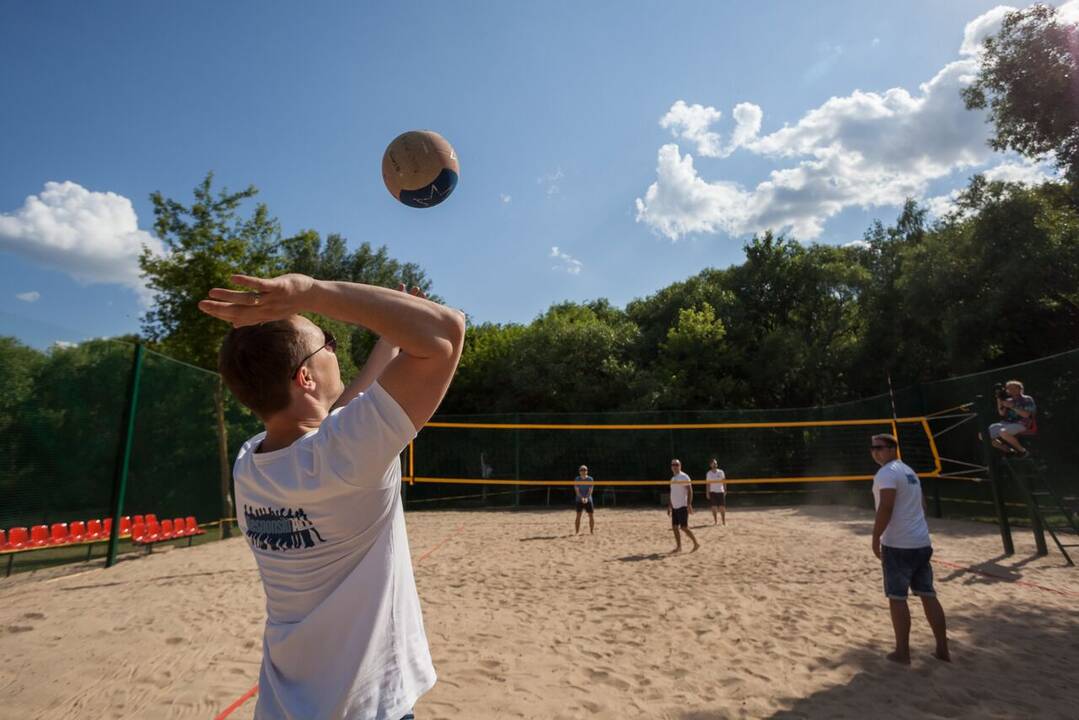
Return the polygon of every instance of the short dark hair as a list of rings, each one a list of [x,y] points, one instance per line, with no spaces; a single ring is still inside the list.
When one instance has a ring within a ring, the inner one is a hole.
[[[286,408],[289,403],[290,370],[296,367],[307,352],[303,332],[289,318],[250,326],[234,328],[226,335],[219,354],[219,370],[226,385],[238,400],[263,420]]]
[[[871,436],[873,441],[880,441],[889,447],[893,448],[898,447],[898,440],[893,434],[882,433]]]

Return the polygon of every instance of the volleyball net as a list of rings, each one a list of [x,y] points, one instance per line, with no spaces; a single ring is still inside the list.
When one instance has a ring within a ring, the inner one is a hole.
[[[404,479],[411,486],[406,497],[410,503],[473,498],[478,485],[482,499],[513,495],[514,504],[536,502],[533,495],[520,500],[520,492],[561,489],[554,497],[568,497],[579,467],[586,464],[597,488],[616,490],[652,503],[662,487],[669,484],[669,461],[677,457],[695,484],[703,484],[710,459],[715,458],[734,491],[765,489],[773,492],[797,485],[847,483],[871,480],[877,468],[868,452],[872,435],[886,432],[898,437],[900,457],[923,477],[938,477],[944,469],[929,417],[872,418],[808,420],[727,419],[711,422],[509,422],[445,420],[429,423],[408,449]]]

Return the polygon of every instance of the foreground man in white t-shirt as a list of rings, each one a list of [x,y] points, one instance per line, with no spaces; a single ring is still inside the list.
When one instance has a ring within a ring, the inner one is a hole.
[[[260,418],[266,429],[243,444],[233,469],[239,523],[255,556],[268,600],[256,719],[261,720],[401,720],[435,681],[413,573],[400,496],[400,453],[436,410],[449,385],[462,352],[464,317],[457,311],[402,292],[355,283],[319,281],[295,273],[268,280],[235,275],[232,281],[255,292],[213,289],[199,309],[235,325],[221,347],[219,367],[231,392]],[[336,340],[298,312],[312,312],[370,329],[381,337],[366,365],[349,387],[344,388],[335,354]]]
[[[950,661],[946,632],[945,613],[935,595],[931,563],[932,549],[928,526],[925,517],[925,504],[919,479],[912,469],[898,459],[898,443],[895,435],[879,434],[871,437],[871,455],[881,467],[874,477],[872,489],[877,510],[872,539],[873,552],[882,562],[885,593],[889,600],[891,618],[895,635],[895,651],[886,656],[891,661],[910,665],[909,641],[911,618],[907,599],[909,590],[921,599],[924,611],[936,641],[934,656],[943,661]]]

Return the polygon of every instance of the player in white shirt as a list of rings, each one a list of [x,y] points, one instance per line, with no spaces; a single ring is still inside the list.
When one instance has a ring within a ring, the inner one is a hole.
[[[233,467],[239,521],[258,566],[268,602],[256,720],[397,720],[411,716],[412,705],[436,683],[408,549],[400,490],[400,453],[436,410],[450,383],[461,354],[465,322],[460,312],[403,292],[354,283],[321,281],[292,273],[269,280],[234,275],[233,282],[255,292],[215,289],[198,305],[202,311],[234,324],[221,349],[219,368],[228,387],[263,423],[266,430],[245,442]],[[381,336],[366,365],[347,389],[341,381],[334,337],[300,314],[311,312],[366,328]]]
[[[919,597],[936,641],[934,656],[943,661],[950,661],[944,610],[935,595],[931,562],[932,548],[925,512],[926,506],[919,479],[911,468],[898,459],[898,441],[894,435],[878,434],[871,437],[871,456],[881,466],[873,481],[873,492],[876,509],[872,538],[873,552],[882,563],[885,593],[888,598],[895,639],[895,651],[887,655],[889,660],[903,664],[910,664],[909,640],[911,619],[907,598],[909,590]]]
[[[581,465],[578,476],[574,481],[576,514],[575,525],[575,534],[579,534],[582,512],[587,512],[588,516],[590,534],[594,534],[594,503],[593,498],[594,480],[589,474],[587,465]]]
[[[688,527],[688,515],[692,513],[692,487],[690,477],[681,470],[681,462],[677,459],[672,459],[668,514],[671,518],[673,531],[676,542],[676,546],[672,553],[681,553],[682,545],[680,531],[686,534],[693,543],[693,553],[699,548],[699,544],[694,535]]]
[[[706,488],[714,520],[714,524],[718,524],[717,513],[722,516],[722,524],[726,526],[725,513],[725,472],[718,467],[718,461],[715,457],[710,460],[710,467],[706,474],[707,483]]]

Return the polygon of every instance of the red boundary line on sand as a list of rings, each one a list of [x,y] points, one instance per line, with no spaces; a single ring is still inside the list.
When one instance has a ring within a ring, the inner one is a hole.
[[[245,703],[249,699],[257,693],[258,689],[258,683],[227,707],[222,713],[216,716],[214,720],[223,720]]]
[[[231,704],[220,714],[215,717],[214,720],[224,720],[258,692],[258,685],[257,682],[254,686]],[[464,524],[457,527],[448,535],[417,558],[415,562],[418,564],[445,544],[463,528]]]
[[[1053,588],[1030,582],[1017,579],[976,569],[972,567],[938,559],[934,559],[933,561],[954,569],[959,569],[1026,587],[1029,587],[1056,594],[1066,597],[1079,597],[1079,593],[1066,591]]]

